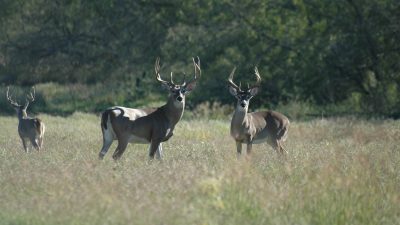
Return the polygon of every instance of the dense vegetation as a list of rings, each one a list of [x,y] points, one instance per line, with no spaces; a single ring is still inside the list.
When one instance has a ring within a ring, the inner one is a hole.
[[[203,76],[198,88],[204,91],[196,91],[190,96],[193,106],[206,101],[230,104],[232,100],[224,86],[224,81],[234,66],[238,66],[237,77],[244,84],[252,79],[251,74],[254,66],[258,66],[263,80],[263,90],[253,103],[253,107],[272,107],[295,104],[304,104],[323,108],[326,113],[337,106],[343,107],[342,112],[361,113],[388,116],[399,116],[400,109],[400,0],[371,1],[367,0],[246,0],[190,0],[186,1],[168,0],[105,0],[91,1],[69,0],[2,0],[0,11],[0,85],[19,85],[27,88],[31,85],[45,83],[39,91],[47,99],[42,99],[41,111],[58,113],[45,105],[57,104],[63,109],[74,103],[77,107],[67,111],[98,111],[101,107],[116,104],[140,105],[148,100],[157,101],[161,91],[153,76],[153,63],[158,55],[162,59],[164,75],[174,71],[178,80],[183,78],[182,73],[191,74],[191,57],[198,55],[202,61]],[[56,89],[61,85],[66,89],[87,89],[87,96],[81,101],[69,97],[73,91],[64,96],[45,96],[45,87]],[[10,111],[5,107],[1,107],[0,112]]]
[[[120,162],[114,162],[111,156],[117,144],[113,145],[103,161],[96,159],[102,143],[99,118],[91,114],[75,113],[71,117],[41,116],[47,124],[43,151],[26,154],[18,137],[15,117],[0,117],[0,186],[0,224],[10,225],[85,224],[241,224],[294,224],[305,225],[312,224],[391,225],[400,223],[400,154],[399,149],[400,121],[386,120],[331,119],[292,123],[285,147],[290,152],[286,160],[280,160],[274,150],[265,144],[254,145],[252,158],[237,160],[234,141],[229,135],[229,120],[204,120],[182,121],[178,124],[173,137],[164,144],[164,162],[148,162],[146,145],[129,145]]]

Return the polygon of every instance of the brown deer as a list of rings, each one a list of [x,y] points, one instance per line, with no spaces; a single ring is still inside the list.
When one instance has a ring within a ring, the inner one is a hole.
[[[156,109],[133,109],[122,107],[113,107],[106,110],[102,113],[102,120],[101,125],[103,136],[103,146],[99,153],[100,160],[104,157],[113,141],[118,139],[118,144],[113,156],[115,160],[119,159],[124,152],[129,142],[135,143],[150,144],[149,151],[149,156],[152,160],[156,153],[158,159],[162,159],[162,143],[170,139],[173,135],[174,128],[181,118],[183,114],[185,105],[185,96],[195,88],[197,80],[201,76],[200,61],[197,56],[197,63],[193,57],[194,73],[194,78],[188,82],[184,81],[179,86],[173,82],[172,71],[170,77],[170,81],[166,81],[161,78],[160,71],[160,60],[158,57],[155,63],[155,72],[156,78],[163,86],[169,90],[169,97],[166,104]]]
[[[261,79],[257,67],[255,67],[256,82],[254,85],[243,90],[233,82],[233,76],[236,68],[233,69],[228,80],[229,90],[232,95],[237,98],[237,105],[231,121],[231,127],[230,131],[231,135],[236,142],[237,153],[240,157],[242,150],[242,143],[247,144],[247,154],[250,155],[252,148],[252,144],[258,144],[264,142],[266,142],[274,148],[278,154],[282,155],[288,152],[283,148],[282,143],[286,140],[289,126],[289,121],[287,117],[280,113],[271,110],[248,113],[248,109],[250,100],[252,98],[259,92]]]
[[[17,112],[19,122],[18,127],[18,132],[21,139],[25,152],[29,152],[26,141],[28,139],[31,143],[33,147],[39,151],[43,145],[43,139],[45,130],[45,126],[43,122],[38,118],[29,118],[26,111],[28,107],[30,102],[34,102],[35,98],[35,89],[33,86],[31,92],[27,96],[26,100],[25,105],[21,105],[17,102],[11,99],[9,92],[9,87],[7,87],[7,91],[6,96],[8,101]]]

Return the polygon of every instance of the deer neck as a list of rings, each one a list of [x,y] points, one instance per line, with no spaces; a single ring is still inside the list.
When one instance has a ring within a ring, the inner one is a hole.
[[[177,104],[174,98],[172,97],[171,96],[168,100],[167,104],[163,106],[164,111],[167,118],[173,127],[178,123],[182,116],[184,111],[185,104],[185,100],[184,98],[181,104]]]
[[[249,122],[248,121],[248,106],[247,106],[244,108],[237,104],[233,117],[231,122],[233,126],[241,126],[239,127],[247,126]]]
[[[18,110],[17,113],[18,119],[20,120],[24,119],[28,117],[26,111],[27,110]]]

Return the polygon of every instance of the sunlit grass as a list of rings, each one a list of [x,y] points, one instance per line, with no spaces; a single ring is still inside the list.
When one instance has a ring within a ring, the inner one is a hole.
[[[39,115],[47,125],[43,152],[24,153],[17,132],[17,119],[13,117],[0,117],[0,144],[0,224],[400,224],[400,122],[391,120],[381,121],[368,121],[353,119],[334,119],[303,122],[292,122],[286,147],[290,153],[284,161],[267,145],[255,145],[251,159],[236,159],[235,146],[229,135],[229,121],[209,120],[181,121],[176,128],[174,137],[164,144],[164,158],[162,162],[148,160],[148,145],[129,145],[120,162],[113,162],[111,155],[117,145],[113,144],[103,162],[97,159],[102,142],[99,117],[93,115],[78,113],[66,118],[43,115]]]

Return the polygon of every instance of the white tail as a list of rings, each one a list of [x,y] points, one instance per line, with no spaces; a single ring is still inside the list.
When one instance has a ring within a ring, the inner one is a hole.
[[[18,117],[19,121],[18,128],[18,132],[24,148],[27,153],[29,150],[27,145],[26,140],[30,141],[33,147],[40,151],[43,145],[43,139],[45,130],[45,126],[43,122],[38,118],[32,118],[28,117],[26,110],[29,105],[29,103],[35,101],[35,89],[33,86],[31,92],[27,96],[26,100],[25,105],[21,105],[17,102],[12,99],[9,93],[9,87],[7,87],[7,91],[6,96],[8,101],[17,112]]]
[[[247,144],[247,154],[250,154],[252,149],[252,144],[256,144],[266,142],[270,144],[278,153],[282,154],[287,151],[284,149],[282,144],[286,139],[290,123],[287,117],[280,113],[273,111],[263,111],[248,113],[248,108],[251,97],[252,98],[258,93],[261,80],[257,67],[255,66],[256,84],[243,90],[233,82],[233,76],[236,68],[233,69],[228,79],[229,90],[231,94],[237,98],[237,105],[231,121],[231,135],[236,142],[237,154],[240,155],[242,150],[242,143]]]
[[[158,57],[155,64],[155,71],[156,79],[165,87],[169,90],[169,97],[167,103],[159,108],[155,109],[133,109],[121,107],[113,107],[108,109],[103,112],[101,125],[103,134],[103,146],[99,154],[100,160],[104,157],[113,141],[118,139],[118,145],[113,155],[113,159],[119,159],[124,152],[129,142],[138,143],[150,144],[149,155],[153,159],[157,152],[157,158],[162,158],[162,147],[161,143],[167,141],[173,134],[175,126],[179,121],[183,115],[185,104],[185,96],[195,88],[197,80],[201,74],[199,57],[196,62],[193,58],[194,72],[194,78],[188,82],[184,81],[182,84],[178,85],[173,82],[172,72],[170,76],[170,81],[166,81],[161,78],[160,71],[160,60]]]

